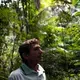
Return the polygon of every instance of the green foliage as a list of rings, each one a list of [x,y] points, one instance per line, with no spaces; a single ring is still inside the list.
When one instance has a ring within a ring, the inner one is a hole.
[[[72,79],[78,80],[80,77],[80,37],[80,12],[78,11],[77,11],[73,13],[75,14],[71,13],[72,7],[71,5],[75,6],[77,5],[79,0],[72,0],[72,4],[67,0],[66,1],[62,0],[42,0],[40,10],[38,10],[36,9],[33,1],[32,0],[28,0],[26,3],[26,0],[22,0],[21,2],[19,1],[11,3],[9,7],[5,6],[0,6],[0,75],[0,80],[7,80],[8,77],[11,71],[19,67],[21,63],[20,57],[18,53],[18,47],[20,43],[27,39],[35,37],[40,39],[42,48],[45,50],[45,54],[43,54],[41,62],[46,72],[48,80],[68,80]],[[65,10],[64,6],[65,7],[67,8],[66,10]],[[68,8],[67,7],[68,6],[69,6]],[[19,6],[20,5],[22,6]]]

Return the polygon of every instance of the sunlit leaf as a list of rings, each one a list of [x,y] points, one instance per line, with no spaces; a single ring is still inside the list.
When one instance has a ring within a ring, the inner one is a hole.
[[[75,11],[74,16],[80,16],[80,12],[76,12]]]
[[[79,0],[72,0],[72,4],[75,5],[77,4]]]

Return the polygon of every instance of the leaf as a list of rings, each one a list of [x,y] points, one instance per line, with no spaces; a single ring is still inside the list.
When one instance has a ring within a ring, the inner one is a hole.
[[[76,16],[80,16],[80,12],[76,12],[72,15]]]
[[[80,0],[72,0],[72,4],[75,6],[78,2]]]
[[[73,65],[77,66],[80,65],[80,62],[78,61]]]

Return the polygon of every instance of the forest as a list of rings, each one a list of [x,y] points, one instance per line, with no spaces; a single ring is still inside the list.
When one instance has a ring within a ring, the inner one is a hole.
[[[18,48],[20,44],[24,41],[28,39],[34,38],[38,38],[40,40],[41,44],[41,48],[45,51],[43,55],[40,63],[44,68],[46,72],[47,78],[47,80],[80,80],[80,0],[0,0],[0,80],[8,80],[8,77],[11,72],[19,67],[21,63],[21,59],[18,53]]]

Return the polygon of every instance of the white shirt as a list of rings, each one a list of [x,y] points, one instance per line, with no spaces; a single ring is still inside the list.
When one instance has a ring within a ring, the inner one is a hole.
[[[12,72],[11,73],[8,79],[9,80],[46,80],[46,77],[44,69],[42,68],[40,64],[38,64],[38,68],[37,72],[31,69],[25,64],[23,63],[21,66],[21,67],[16,70]]]

